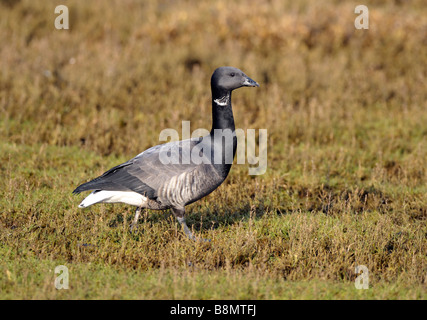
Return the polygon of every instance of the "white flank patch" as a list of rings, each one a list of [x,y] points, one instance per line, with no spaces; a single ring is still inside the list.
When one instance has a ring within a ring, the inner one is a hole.
[[[135,192],[129,191],[106,191],[102,190],[100,191],[94,191],[82,201],[78,207],[83,208],[90,206],[97,203],[123,203],[140,207],[147,203],[147,198]]]

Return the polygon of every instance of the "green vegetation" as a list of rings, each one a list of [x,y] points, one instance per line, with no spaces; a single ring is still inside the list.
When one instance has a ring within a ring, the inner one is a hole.
[[[426,94],[427,56],[425,35],[427,10],[423,1],[378,1],[370,5],[370,30],[354,29],[354,3],[350,1],[247,1],[90,1],[68,0],[70,30],[55,30],[53,1],[1,1],[0,6],[0,261],[0,299],[427,299],[427,113]],[[210,243],[188,241],[170,212],[145,211],[135,234],[127,232],[135,209],[124,205],[97,205],[84,210],[77,208],[84,195],[74,196],[70,193],[79,184],[159,143],[159,132],[167,127],[181,131],[181,120],[191,120],[191,129],[210,128],[210,75],[221,64],[238,67],[262,85],[256,90],[237,90],[232,97],[237,128],[268,129],[268,171],[262,176],[248,176],[248,165],[234,165],[224,185],[203,200],[188,206],[188,223],[198,237],[213,239]],[[54,288],[55,266],[67,265],[70,276],[68,291]],[[369,269],[369,290],[355,290],[355,266],[364,265]]]

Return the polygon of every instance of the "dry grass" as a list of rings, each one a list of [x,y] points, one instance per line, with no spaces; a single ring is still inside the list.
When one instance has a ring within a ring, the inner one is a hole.
[[[67,2],[70,13],[70,30],[55,30],[53,1],[0,1],[0,157],[0,297],[9,299],[32,298],[174,298],[211,299],[354,298],[425,299],[427,270],[427,196],[426,28],[426,8],[422,1],[377,1],[370,6],[370,30],[356,30],[353,23],[355,18],[353,2],[279,1],[113,1]],[[235,165],[223,186],[201,201],[189,206],[188,219],[199,236],[212,239],[212,243],[197,243],[187,240],[169,212],[149,212],[143,218],[138,232],[131,236],[126,229],[134,209],[120,205],[99,205],[83,211],[76,208],[81,199],[70,195],[73,188],[82,182],[156,144],[160,131],[168,127],[181,131],[181,120],[191,120],[191,129],[210,127],[210,100],[209,81],[212,70],[221,65],[237,66],[262,85],[258,90],[237,90],[232,99],[237,128],[268,128],[268,172],[261,177],[248,176],[247,165]],[[70,291],[55,290],[53,268],[60,263],[70,267]],[[365,264],[370,272],[370,290],[354,290],[354,267]]]

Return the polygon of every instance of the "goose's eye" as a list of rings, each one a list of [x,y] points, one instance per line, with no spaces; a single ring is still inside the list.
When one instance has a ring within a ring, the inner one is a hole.
[[[235,76],[235,73],[231,73],[230,76],[233,77]]]

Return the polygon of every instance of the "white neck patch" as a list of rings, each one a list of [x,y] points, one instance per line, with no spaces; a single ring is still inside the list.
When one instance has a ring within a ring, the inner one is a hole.
[[[231,95],[227,94],[226,95],[220,98],[214,100],[215,103],[220,106],[224,106],[228,105],[230,96]]]

